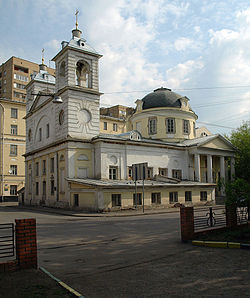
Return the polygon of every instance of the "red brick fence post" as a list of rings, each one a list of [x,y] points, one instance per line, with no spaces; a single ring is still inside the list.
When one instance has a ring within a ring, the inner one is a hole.
[[[37,252],[36,229],[36,219],[17,219],[15,220],[16,226],[16,256],[19,268],[21,269],[36,268],[37,268]]]
[[[180,209],[180,213],[181,231],[181,238],[183,242],[185,242],[189,240],[192,240],[194,235],[194,212],[193,207],[181,207]]]

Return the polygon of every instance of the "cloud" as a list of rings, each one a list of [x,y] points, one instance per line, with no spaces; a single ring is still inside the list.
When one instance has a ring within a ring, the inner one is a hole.
[[[59,51],[61,47],[61,41],[54,39],[52,40],[51,40],[47,42],[43,45],[45,45],[45,47],[47,47],[55,51]]]
[[[174,42],[174,46],[177,51],[183,51],[187,49],[188,48],[192,47],[194,43],[195,42],[191,40],[191,39],[183,37],[182,37],[178,39]]]

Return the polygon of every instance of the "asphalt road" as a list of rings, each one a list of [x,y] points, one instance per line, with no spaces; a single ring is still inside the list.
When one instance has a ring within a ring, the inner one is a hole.
[[[225,249],[196,247],[180,242],[179,225],[179,213],[118,218],[79,218],[75,217],[24,211],[12,208],[0,207],[0,222],[10,222],[17,218],[26,218],[35,217],[37,221],[37,226],[39,257],[39,265],[44,267],[53,274],[87,297],[250,297],[250,251],[235,249]]]

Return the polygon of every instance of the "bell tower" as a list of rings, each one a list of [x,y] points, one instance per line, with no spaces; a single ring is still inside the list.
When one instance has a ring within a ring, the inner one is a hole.
[[[64,103],[57,108],[61,110],[58,113],[58,137],[70,136],[76,138],[89,139],[99,134],[99,103],[101,94],[99,91],[99,73],[98,69],[99,60],[102,56],[91,47],[82,36],[82,32],[78,28],[78,23],[77,19],[78,11],[76,13],[76,28],[72,30],[72,37],[69,42],[65,41],[61,42],[62,48],[58,54],[53,59],[56,66],[56,83],[55,90],[57,95],[61,96]],[[59,113],[63,114],[62,121],[60,121]]]

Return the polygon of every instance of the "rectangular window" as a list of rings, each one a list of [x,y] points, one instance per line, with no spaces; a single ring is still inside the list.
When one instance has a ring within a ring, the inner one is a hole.
[[[201,191],[200,194],[200,201],[207,201],[207,191]]]
[[[39,162],[36,162],[35,165],[35,172],[36,176],[39,176]]]
[[[39,195],[39,182],[36,182],[36,195]]]
[[[79,194],[74,194],[74,206],[78,207],[79,205]]]
[[[18,117],[18,109],[16,108],[11,108],[11,118],[17,119]]]
[[[133,197],[133,205],[136,206],[136,201],[137,203],[137,205],[142,205],[142,193],[139,193],[135,194],[134,192]]]
[[[109,179],[113,180],[117,180],[118,178],[118,168],[113,166],[110,166],[109,169]]]
[[[54,158],[51,158],[50,161],[50,173],[54,173]]]
[[[112,194],[112,207],[122,206],[121,205],[121,194]]]
[[[46,160],[43,160],[42,163],[42,171],[43,175],[46,175]]]
[[[157,119],[155,118],[150,118],[148,121],[148,130],[149,134],[156,134],[157,132]]]
[[[187,120],[183,120],[183,133],[185,134],[189,134],[189,121]]]
[[[11,135],[17,135],[17,125],[11,125]]]
[[[48,123],[46,126],[46,137],[49,138],[50,134],[50,127]]]
[[[166,176],[168,176],[168,169],[166,168],[159,168],[159,175]]]
[[[17,185],[10,185],[10,195],[12,195],[16,196],[17,194]]]
[[[43,140],[42,139],[42,128],[39,128],[39,141]]]
[[[182,177],[182,170],[173,169],[172,172],[172,177],[178,179],[180,179],[181,181]]]
[[[148,179],[152,179],[153,177],[153,167],[148,167],[147,170],[147,175]]]
[[[17,156],[17,145],[15,145],[11,144],[10,147],[10,155],[13,156]]]
[[[161,193],[159,192],[157,193],[151,193],[151,200],[152,204],[161,204]]]
[[[50,183],[51,181],[51,195],[54,195],[54,189],[55,191],[54,183],[54,179],[51,179]]]
[[[42,192],[43,197],[46,197],[46,181],[43,181],[43,185]]]
[[[190,191],[185,191],[185,202],[192,202],[192,192]]]
[[[167,118],[169,119],[166,119],[166,127],[167,133],[175,133],[175,119],[171,118]]]
[[[196,131],[195,126],[195,122],[193,122],[193,134],[195,138],[196,136]]]
[[[104,125],[103,129],[106,130],[107,130],[107,122],[102,123],[104,124]]]
[[[169,202],[172,203],[178,202],[178,192],[169,192]]]
[[[115,123],[113,123],[113,131],[117,132],[117,124]]]
[[[17,165],[10,165],[10,175],[17,175]]]

